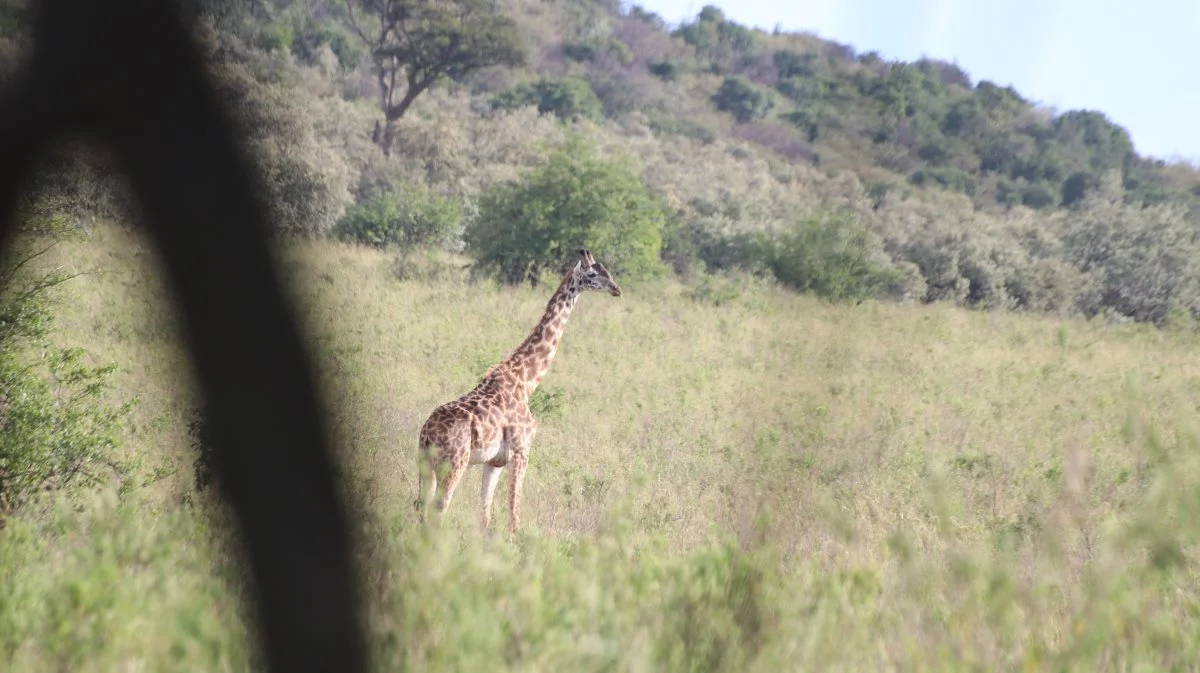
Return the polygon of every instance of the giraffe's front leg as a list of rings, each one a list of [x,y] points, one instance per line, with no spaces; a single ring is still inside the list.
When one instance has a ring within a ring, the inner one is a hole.
[[[494,466],[490,464],[484,464],[481,488],[481,527],[485,532],[489,530],[491,521],[492,507],[494,495],[503,467]]]
[[[509,482],[510,516],[509,525],[509,535],[515,535],[519,526],[520,511],[524,477],[527,467],[527,455],[523,452],[515,452],[510,463],[511,467]]]

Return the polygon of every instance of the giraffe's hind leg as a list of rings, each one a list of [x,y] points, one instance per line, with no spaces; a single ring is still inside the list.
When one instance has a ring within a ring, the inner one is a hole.
[[[528,464],[529,451],[538,427],[537,421],[531,421],[530,426],[523,432],[515,434],[513,438],[512,454],[510,458],[509,494],[510,502],[509,536],[515,535],[520,525],[520,517],[523,493],[523,483]]]
[[[501,474],[503,467],[485,463],[483,467],[483,473],[481,485],[481,508],[480,515],[481,527],[484,532],[489,532],[492,516],[492,507],[494,496]]]
[[[454,447],[443,451],[443,455],[439,457],[439,468],[443,468],[449,463],[449,470],[444,482],[442,497],[437,506],[439,513],[444,513],[451,503],[455,491],[466,471],[469,464],[470,452],[470,446]]]
[[[433,502],[436,495],[438,485],[436,447],[422,441],[418,456],[418,491],[415,503],[422,523],[426,522],[429,503]]]

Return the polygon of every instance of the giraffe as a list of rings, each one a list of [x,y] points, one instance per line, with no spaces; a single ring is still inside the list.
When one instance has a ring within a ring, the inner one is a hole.
[[[491,367],[472,391],[435,409],[421,427],[418,450],[419,475],[417,504],[424,522],[426,518],[426,504],[435,498],[440,477],[443,481],[443,492],[437,507],[439,515],[445,512],[469,465],[483,465],[480,523],[485,532],[490,530],[492,501],[503,467],[512,464],[509,479],[509,535],[515,534],[519,525],[522,490],[532,440],[539,426],[529,407],[530,397],[550,368],[566,323],[580,295],[585,291],[602,291],[618,298],[623,293],[610,273],[587,249],[579,249],[577,262],[565,275],[547,305],[543,316],[528,336],[506,359]]]

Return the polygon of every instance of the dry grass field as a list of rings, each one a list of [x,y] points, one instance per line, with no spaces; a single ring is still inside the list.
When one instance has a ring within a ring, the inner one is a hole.
[[[781,671],[948,670],[1115,671],[1197,670],[1200,663],[1200,591],[1195,540],[1200,528],[1200,366],[1192,333],[928,305],[832,305],[743,278],[624,285],[624,297],[584,296],[570,321],[554,367],[534,398],[541,423],[526,483],[525,528],[515,540],[481,536],[477,524],[479,469],[469,471],[442,528],[426,533],[417,526],[415,444],[420,423],[434,406],[468,390],[533,327],[552,289],[509,289],[466,279],[461,258],[420,254],[405,257],[329,242],[287,244],[280,257],[310,331],[347,470],[347,487],[364,508],[361,520],[372,653],[378,671]],[[227,581],[237,569],[228,550],[225,518],[192,483],[193,450],[186,429],[197,397],[152,255],[137,235],[106,224],[84,241],[65,243],[43,262],[93,272],[64,286],[54,339],[84,347],[96,362],[116,362],[114,401],[139,398],[119,449],[138,462],[130,478],[92,493],[25,511],[0,532],[0,671],[241,671],[255,667],[243,613]],[[507,520],[507,497],[495,512],[500,532]]]

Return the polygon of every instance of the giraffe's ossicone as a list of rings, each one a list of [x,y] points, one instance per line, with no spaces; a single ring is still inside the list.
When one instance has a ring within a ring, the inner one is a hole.
[[[580,249],[577,263],[567,272],[550,300],[542,317],[527,338],[503,361],[492,367],[473,390],[459,398],[436,408],[422,426],[418,446],[419,479],[417,504],[423,521],[426,516],[426,505],[434,500],[440,482],[443,489],[437,508],[440,514],[446,510],[468,466],[483,464],[481,524],[485,531],[490,527],[493,496],[503,467],[511,465],[509,496],[510,504],[509,533],[515,533],[519,526],[522,489],[530,447],[539,424],[529,409],[529,399],[550,368],[567,321],[580,295],[586,291],[598,291],[621,297],[622,292],[610,272],[585,249]]]

